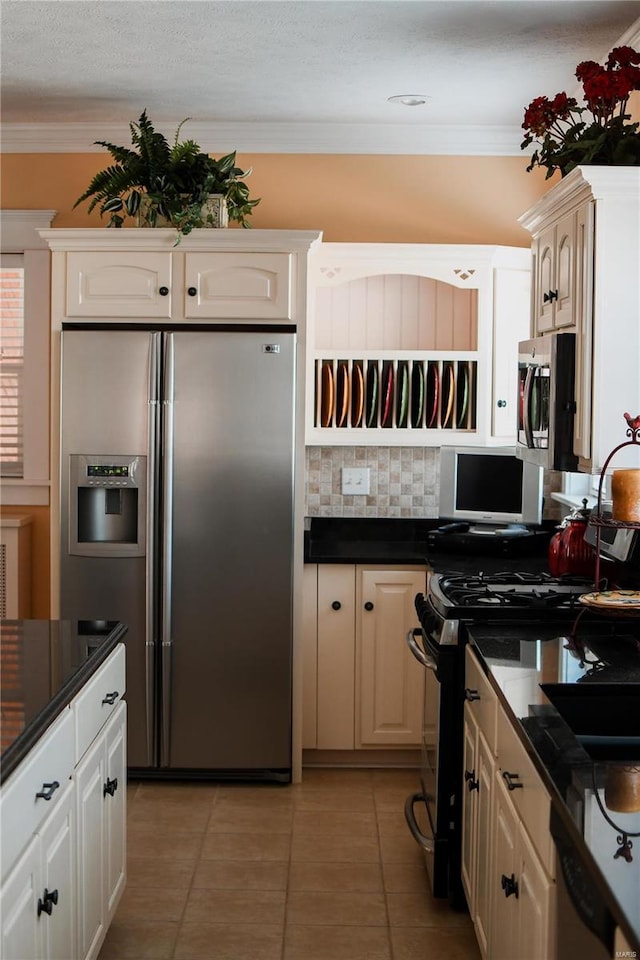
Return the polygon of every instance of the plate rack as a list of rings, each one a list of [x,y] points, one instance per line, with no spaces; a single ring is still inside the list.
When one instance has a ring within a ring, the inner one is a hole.
[[[368,430],[386,429],[405,432],[432,430],[474,432],[476,428],[477,398],[477,360],[468,358],[428,357],[413,358],[369,357],[363,354],[360,358],[318,357],[315,362],[314,427],[332,431],[351,430],[363,434]]]

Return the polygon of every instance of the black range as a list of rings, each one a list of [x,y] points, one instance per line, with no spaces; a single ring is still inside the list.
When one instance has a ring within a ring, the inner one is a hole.
[[[425,701],[419,790],[406,799],[405,815],[410,831],[423,850],[434,897],[447,897],[456,905],[465,903],[461,879],[463,726],[464,686],[464,652],[470,623],[494,620],[513,625],[559,620],[569,629],[579,610],[579,596],[591,589],[590,582],[579,578],[553,578],[547,573],[506,570],[501,572],[466,574],[454,573],[432,574],[426,595],[418,594],[414,601],[421,626],[409,634],[407,641],[414,656],[425,667]]]

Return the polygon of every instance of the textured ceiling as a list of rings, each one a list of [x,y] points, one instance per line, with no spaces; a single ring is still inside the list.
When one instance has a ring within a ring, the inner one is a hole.
[[[583,59],[601,59],[622,36],[632,35],[640,15],[638,0],[395,0],[103,0],[1,0],[2,124],[8,149],[24,124],[79,125],[74,133],[86,131],[86,144],[122,128],[146,107],[155,124],[169,134],[184,116],[194,119],[184,132],[205,142],[207,130],[235,137],[234,145],[286,150],[286,141],[331,143],[340,133],[348,146],[357,131],[368,152],[399,152],[390,145],[399,136],[406,153],[414,131],[416,152],[422,152],[425,136],[455,130],[492,131],[518,150],[523,109],[535,95],[575,89],[575,65]],[[429,98],[425,106],[406,108],[387,102],[389,95],[420,92]]]

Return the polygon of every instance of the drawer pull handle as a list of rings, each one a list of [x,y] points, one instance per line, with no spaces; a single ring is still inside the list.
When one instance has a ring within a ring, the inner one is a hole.
[[[114,691],[114,692],[107,694],[102,701],[102,705],[108,704],[109,705],[113,705],[119,696],[119,691]]]
[[[481,699],[478,691],[474,689],[466,688],[464,692],[464,696],[465,700],[470,702],[475,701]]]
[[[107,795],[114,796],[115,793],[118,787],[118,782],[117,778],[109,779],[108,777],[107,780],[103,787],[103,797],[106,797]]]
[[[511,773],[505,770],[502,775],[507,784],[508,789],[512,791],[519,788],[523,788],[523,784],[519,780],[519,775],[516,773]]]
[[[44,894],[44,899],[38,898],[37,912],[38,918],[43,911],[49,915],[52,915],[53,906],[58,904],[58,890],[49,891],[45,887]]]
[[[169,288],[166,286],[161,286],[158,291],[160,296],[165,297],[169,294]]]
[[[331,606],[334,611],[337,611],[341,609],[341,602],[336,600],[332,602]]]
[[[510,877],[508,877],[502,873],[501,880],[501,885],[506,898],[514,894],[517,900],[519,894],[518,883],[513,872]]]
[[[471,792],[474,790],[479,790],[479,780],[475,779],[475,769],[470,771],[465,771],[464,778],[468,788],[469,792]]]
[[[60,787],[60,783],[57,781],[47,783],[43,783],[42,788],[39,792],[36,793],[36,799],[40,798],[46,801],[50,801],[56,790]]]

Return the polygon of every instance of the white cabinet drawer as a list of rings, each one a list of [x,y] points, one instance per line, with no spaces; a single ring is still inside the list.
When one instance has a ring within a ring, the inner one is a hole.
[[[72,774],[74,766],[74,732],[73,711],[66,707],[33,750],[11,775],[0,794],[0,822],[2,826],[2,876],[3,878],[45,818],[54,808]]]
[[[497,731],[499,773],[506,787],[511,783],[508,793],[527,832],[549,876],[553,878],[555,874],[555,853],[550,830],[550,798],[539,775],[533,765],[504,711],[501,708],[498,712]]]
[[[291,253],[185,253],[185,283],[184,316],[189,319],[224,319],[293,320],[291,281]]]
[[[66,313],[67,317],[132,319],[139,318],[156,318],[169,319],[172,314],[172,254],[167,252],[136,252],[125,249],[121,252],[68,252],[67,257],[67,292]]]
[[[114,650],[74,702],[76,726],[75,739],[75,759],[77,764],[102,727],[115,711],[125,691],[125,644],[119,644]]]
[[[496,755],[497,739],[496,725],[497,721],[497,697],[470,646],[465,648],[465,702],[483,734],[487,744],[492,753]]]

